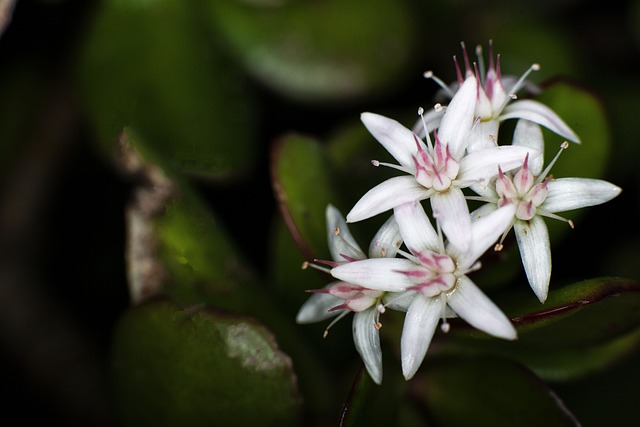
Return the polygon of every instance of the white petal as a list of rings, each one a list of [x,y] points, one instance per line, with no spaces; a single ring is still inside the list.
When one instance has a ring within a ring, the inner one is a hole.
[[[505,172],[518,167],[521,167],[527,154],[531,160],[541,154],[527,147],[507,146],[501,146],[499,147],[489,148],[468,154],[460,160],[460,169],[458,175],[458,180],[468,185],[473,182],[477,182],[481,184],[487,183],[490,179],[498,174],[498,165]]]
[[[481,206],[475,210],[471,213],[472,222],[473,222],[494,212],[498,209],[498,207],[496,203],[485,203],[485,204]]]
[[[416,264],[409,260],[401,258],[372,258],[364,260],[346,263],[332,269],[331,274],[338,279],[353,284],[376,290],[397,292],[398,291],[403,291],[408,287],[413,286],[413,284],[407,275],[402,273],[404,271],[409,271],[416,268]]]
[[[326,223],[328,244],[332,257],[333,261],[343,261],[346,259],[341,255],[345,255],[353,259],[364,259],[366,256],[359,246],[350,232],[344,218],[338,209],[329,203],[326,209]]]
[[[515,215],[515,205],[510,203],[472,222],[471,227],[470,239],[471,243],[467,251],[464,251],[454,245],[447,246],[447,253],[454,257],[458,264],[458,268],[463,271],[472,266],[481,255],[498,240],[501,235],[510,227]]]
[[[375,306],[364,311],[355,313],[352,326],[353,330],[353,338],[356,349],[360,355],[368,372],[376,384],[381,384],[382,380],[382,355],[378,329],[375,328],[377,309]]]
[[[534,216],[530,221],[516,221],[514,227],[516,238],[525,271],[530,285],[540,302],[544,303],[547,297],[551,272],[551,252],[548,231],[544,220],[538,216]]]
[[[413,202],[394,207],[394,214],[405,243],[408,248],[413,252],[415,250],[421,252],[425,250],[435,251],[438,249],[439,241],[438,235],[431,224],[427,215],[421,203],[417,202]]]
[[[471,219],[466,200],[461,189],[452,186],[447,192],[441,193],[434,193],[431,198],[432,209],[436,218],[449,242],[455,246],[461,251],[465,251],[469,248],[471,236]]]
[[[402,244],[402,239],[399,226],[393,214],[381,227],[373,238],[369,247],[369,258],[375,258],[386,257],[391,258],[395,257],[399,248]]]
[[[381,145],[403,166],[414,169],[413,155],[417,152],[417,147],[413,132],[394,120],[381,115],[366,112],[361,114],[361,120],[365,126]]]
[[[447,107],[441,121],[438,132],[438,136],[441,142],[448,145],[450,151],[454,158],[458,159],[461,158],[467,146],[469,133],[473,124],[477,95],[477,83],[475,77],[469,76],[464,82],[458,90]]]
[[[441,311],[441,305],[438,298],[429,298],[418,295],[413,301],[409,307],[405,319],[401,339],[401,364],[404,377],[408,380],[414,376],[422,362],[426,354],[440,317]]]
[[[579,143],[580,139],[575,133],[555,112],[545,105],[537,101],[531,100],[521,100],[508,104],[499,119],[502,121],[513,118],[518,118],[532,121],[546,127],[557,134],[571,141]]]
[[[347,222],[357,222],[371,217],[405,203],[422,200],[430,196],[431,192],[417,182],[414,176],[406,175],[391,178],[379,184],[370,190],[361,198],[347,215]]]
[[[506,339],[513,340],[517,338],[517,333],[511,322],[499,308],[466,276],[460,276],[456,288],[447,296],[449,306],[463,319],[468,323],[476,328],[494,336]]]
[[[548,187],[549,193],[540,207],[550,212],[560,212],[604,203],[616,197],[622,191],[620,187],[603,180],[580,178],[561,178],[549,182]]]
[[[325,293],[313,293],[309,299],[302,305],[296,316],[296,322],[302,324],[318,322],[335,316],[341,313],[341,311],[328,311],[332,308],[342,304],[345,301],[333,295]],[[333,286],[338,282],[333,282],[324,289]]]
[[[408,291],[406,292],[388,292],[384,294],[383,298],[383,302],[386,308],[398,311],[406,312],[412,301],[414,297],[419,297],[417,292],[413,291]]]
[[[520,119],[517,122],[514,132],[512,145],[526,147],[530,148],[540,153],[540,155],[529,159],[529,168],[534,176],[538,176],[542,171],[544,159],[544,141],[542,131],[539,125],[531,121]]]
[[[482,121],[473,126],[469,138],[469,142],[467,148],[468,153],[488,148],[492,148],[497,146],[499,122],[498,120],[490,120],[486,121]]]

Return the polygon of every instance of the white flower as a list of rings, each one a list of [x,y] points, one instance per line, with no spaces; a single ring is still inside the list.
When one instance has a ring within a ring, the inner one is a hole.
[[[382,301],[385,292],[341,281],[331,283],[323,289],[311,291],[315,293],[301,306],[296,318],[297,323],[309,323],[321,321],[336,316],[338,317],[325,329],[325,336],[332,325],[350,312],[355,312],[352,325],[354,344],[374,382],[380,384],[382,380],[382,355],[378,330],[381,326],[378,316],[385,311]],[[366,256],[352,236],[342,215],[334,206],[329,205],[326,210],[327,232],[330,250],[334,261],[333,266],[364,259]],[[398,249],[402,243],[398,226],[392,216],[380,229],[372,241],[369,250],[369,257],[395,257]]]
[[[560,151],[543,172],[543,156],[533,161],[525,158],[521,168],[513,174],[500,171],[497,179],[485,188],[478,186],[473,188],[480,191],[481,197],[469,197],[472,199],[489,202],[471,214],[476,219],[502,206],[511,204],[516,208],[512,222],[525,271],[531,288],[542,303],[546,300],[550,281],[551,269],[551,251],[547,227],[542,217],[548,217],[566,221],[573,227],[573,222],[556,215],[561,212],[604,203],[614,198],[621,192],[620,188],[606,181],[596,179],[578,178],[569,178],[549,179],[548,173],[562,151],[568,147],[568,143],[564,142]],[[518,120],[514,134],[513,145],[524,145],[534,148],[542,153],[545,149],[541,128],[535,123],[525,120]]]
[[[476,328],[494,336],[512,340],[518,335],[509,320],[495,304],[467,277],[466,273],[477,268],[477,260],[499,237],[509,225],[515,211],[514,205],[510,204],[473,223],[468,236],[468,251],[460,251],[457,245],[444,245],[442,238],[434,229],[419,202],[410,202],[394,208],[394,214],[402,236],[411,254],[404,254],[405,258],[376,258],[346,263],[333,268],[330,273],[338,279],[374,290],[410,294],[415,294],[408,305],[401,340],[401,354],[403,374],[407,380],[413,377],[423,360],[439,320],[451,316],[447,312],[447,306],[463,319]],[[442,329],[447,330],[449,325],[445,322]]]
[[[366,219],[400,205],[429,198],[434,212],[438,215],[438,221],[451,243],[456,245],[463,251],[467,249],[471,223],[468,207],[462,189],[481,182],[486,182],[496,175],[498,165],[504,170],[509,170],[520,165],[526,153],[537,154],[528,148],[515,146],[495,147],[469,154],[466,150],[469,133],[473,127],[477,88],[475,77],[470,76],[462,85],[452,100],[443,117],[433,145],[427,134],[426,144],[411,131],[392,119],[372,113],[363,113],[361,119],[369,131],[400,164],[396,165],[374,161],[374,165],[390,166],[410,175],[390,178],[370,190],[361,198],[347,215],[347,222],[354,222]]]
[[[540,69],[539,64],[534,64],[518,79],[511,77],[502,77],[501,72],[499,55],[494,59],[492,42],[489,44],[489,66],[485,73],[481,45],[476,48],[478,63],[471,67],[464,42],[462,45],[463,55],[465,66],[465,77],[476,76],[478,85],[475,115],[481,120],[472,130],[468,148],[471,152],[489,147],[493,147],[497,144],[498,130],[500,123],[509,119],[526,119],[546,127],[569,141],[580,142],[579,138],[575,133],[555,112],[545,105],[537,101],[528,99],[512,101],[517,98],[516,93],[527,84],[526,79],[531,72]],[[429,71],[425,73],[425,77],[433,79],[443,88],[445,94],[450,97],[454,97],[456,93],[456,88],[462,83],[463,75],[459,65],[456,60],[456,70],[458,77],[458,83],[448,86]],[[441,115],[434,112],[427,115],[427,123],[430,129],[437,127]],[[422,137],[422,124],[419,120],[413,128]]]

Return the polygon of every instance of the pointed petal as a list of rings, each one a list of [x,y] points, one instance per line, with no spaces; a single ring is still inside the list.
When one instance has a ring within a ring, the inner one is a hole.
[[[555,112],[545,105],[537,101],[531,100],[521,100],[508,104],[499,119],[502,121],[513,118],[517,118],[529,120],[539,124],[549,129],[559,135],[573,142],[580,143],[580,139],[575,133]]]
[[[464,82],[458,90],[447,107],[440,123],[438,134],[439,139],[444,144],[448,144],[449,149],[454,158],[459,159],[462,157],[467,146],[469,133],[473,124],[477,96],[477,83],[475,77],[469,76]]]
[[[528,162],[529,168],[534,176],[538,176],[542,172],[544,159],[544,141],[542,131],[539,125],[533,122],[522,119],[517,122],[514,132],[512,146],[518,146],[527,147],[540,153],[540,155],[533,158],[530,158]]]
[[[404,377],[408,380],[414,376],[422,362],[426,354],[440,317],[441,309],[441,305],[438,298],[429,298],[418,295],[412,302],[408,309],[405,319],[401,339],[401,364]]]
[[[498,207],[496,203],[485,203],[485,204],[481,206],[475,210],[471,213],[472,222],[473,222],[494,212],[498,209]]]
[[[466,200],[461,189],[452,186],[447,192],[441,193],[434,193],[431,198],[431,203],[434,216],[441,227],[449,242],[455,246],[461,251],[465,251],[469,248],[471,236],[471,219]]]
[[[540,207],[550,212],[560,212],[604,203],[616,197],[622,191],[620,187],[603,180],[580,178],[561,178],[548,182],[548,194],[545,200]]]
[[[518,246],[527,278],[531,287],[541,303],[544,303],[547,297],[551,272],[551,255],[550,242],[547,228],[543,219],[538,216],[534,216],[530,221],[516,221],[514,228]]]
[[[375,327],[377,311],[376,306],[361,312],[355,313],[352,326],[353,332],[353,338],[356,349],[360,355],[369,374],[376,384],[381,384],[382,380],[382,352],[380,343],[379,332]]]
[[[402,166],[407,167],[413,170],[414,166],[413,157],[417,150],[413,132],[394,120],[381,115],[366,112],[361,114],[361,120],[365,126],[376,139]]]
[[[374,290],[389,291],[393,292],[404,291],[407,287],[414,286],[410,279],[403,271],[409,271],[416,268],[416,264],[409,260],[400,258],[372,258],[364,260],[346,263],[332,269],[331,273],[333,277],[351,284],[362,286]]]
[[[378,258],[383,257],[392,258],[396,256],[399,248],[403,242],[398,224],[393,214],[381,227],[373,238],[369,247],[369,258]]]
[[[499,238],[510,226],[514,218],[516,208],[514,204],[510,203],[472,222],[471,227],[470,239],[471,243],[467,251],[462,251],[454,245],[447,246],[447,253],[454,257],[458,264],[458,268],[463,271],[472,266],[488,248],[492,246]]]
[[[531,160],[541,154],[527,147],[507,146],[500,146],[486,149],[468,154],[460,160],[460,169],[458,175],[458,180],[463,182],[462,184],[469,185],[474,182],[481,184],[485,183],[498,174],[498,166],[505,172],[522,166],[527,153]]]
[[[438,235],[431,224],[427,215],[421,203],[417,202],[413,202],[394,207],[394,214],[405,243],[408,248],[412,251],[422,252],[425,250],[435,251],[438,249],[439,241]]]
[[[318,322],[338,315],[342,311],[328,311],[332,308],[344,303],[344,300],[327,293],[313,293],[309,299],[302,305],[296,316],[296,323],[303,324]],[[337,284],[337,282],[333,282],[324,288],[326,289]]]
[[[343,261],[346,259],[341,255],[345,255],[352,259],[364,259],[366,256],[359,246],[350,232],[344,218],[338,209],[329,203],[326,209],[326,223],[328,244],[332,257],[333,261]]]
[[[492,148],[497,146],[499,122],[498,120],[489,120],[487,121],[482,121],[476,124],[472,127],[467,148],[468,153],[488,148]]]
[[[405,312],[407,311],[414,297],[415,297],[419,294],[414,291],[408,291],[406,292],[388,292],[384,294],[383,299],[383,303],[385,307],[393,310]]]
[[[447,295],[449,306],[463,319],[468,323],[476,328],[496,337],[512,340],[517,339],[517,333],[511,322],[501,310],[466,276],[461,276],[458,280],[455,290]]]
[[[391,209],[399,205],[410,202],[422,200],[428,198],[431,192],[417,182],[413,176],[405,175],[391,178],[379,184],[370,190],[361,198],[347,215],[346,219],[348,223],[364,220]]]

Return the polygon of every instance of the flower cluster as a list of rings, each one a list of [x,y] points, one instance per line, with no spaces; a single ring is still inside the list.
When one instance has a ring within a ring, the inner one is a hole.
[[[478,48],[478,63],[471,65],[463,44],[465,72],[456,64],[458,81],[449,87],[429,71],[424,75],[437,81],[451,99],[447,106],[438,105],[430,114],[419,109],[420,120],[412,131],[391,118],[364,112],[360,120],[398,164],[373,161],[374,166],[386,166],[405,173],[380,183],[362,196],[345,218],[333,205],[326,210],[328,239],[333,261],[317,261],[311,265],[329,272],[337,281],[318,291],[302,306],[296,319],[300,323],[316,322],[336,316],[329,326],[353,311],[353,341],[372,379],[379,384],[382,380],[382,358],[379,332],[381,315],[388,309],[406,312],[400,345],[402,372],[406,379],[413,378],[423,360],[439,322],[444,333],[450,328],[446,318],[458,316],[474,327],[496,337],[511,340],[517,339],[517,331],[507,317],[467,275],[480,268],[479,258],[490,248],[500,250],[507,234],[513,228],[529,284],[540,301],[546,301],[551,273],[551,249],[544,217],[564,220],[572,226],[572,222],[556,213],[606,202],[620,194],[620,188],[606,181],[581,178],[551,178],[549,171],[569,142],[564,141],[558,154],[544,170],[542,126],[575,143],[581,142],[573,130],[550,108],[534,100],[516,100],[516,92],[527,83],[526,77],[540,66],[534,64],[520,79],[501,77],[499,56],[495,61],[491,51],[488,70],[484,70],[481,52]],[[388,211],[393,213],[372,240],[367,257],[348,230],[347,224],[367,219]],[[500,124],[507,119],[518,119],[510,145],[499,145],[497,137]],[[468,200],[483,202],[482,206],[470,212]],[[428,199],[431,216],[422,203]]]

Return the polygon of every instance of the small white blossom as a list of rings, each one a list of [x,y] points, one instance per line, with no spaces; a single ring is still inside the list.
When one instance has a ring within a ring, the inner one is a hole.
[[[354,222],[366,219],[405,203],[430,199],[433,211],[437,213],[439,223],[451,242],[463,250],[467,249],[471,223],[468,207],[462,189],[481,182],[486,182],[496,175],[498,165],[504,170],[509,170],[520,165],[523,157],[529,152],[533,157],[539,155],[529,148],[516,146],[494,147],[472,153],[466,151],[468,136],[473,126],[476,94],[476,79],[471,75],[462,85],[452,100],[443,117],[433,145],[427,134],[426,144],[411,131],[392,119],[372,113],[363,113],[361,119],[371,133],[399,163],[398,165],[377,162],[373,164],[388,166],[405,172],[409,175],[390,178],[370,190],[361,198],[347,215],[347,222]]]
[[[489,202],[471,214],[476,219],[498,208],[509,204],[515,207],[512,222],[525,271],[531,287],[541,302],[546,301],[551,275],[551,251],[548,231],[542,216],[567,221],[573,228],[573,223],[557,215],[561,212],[604,203],[619,195],[622,189],[604,180],[581,178],[566,178],[552,179],[547,175],[562,151],[568,147],[566,141],[558,154],[543,172],[543,156],[532,162],[526,156],[520,168],[512,173],[499,172],[498,177],[490,185],[483,188],[479,186],[473,188],[480,191],[482,197],[469,197],[472,199]],[[534,148],[542,153],[545,147],[540,127],[535,123],[525,120],[518,120],[514,134],[514,145],[524,145]]]
[[[468,251],[460,251],[456,245],[444,244],[441,237],[433,228],[420,202],[411,202],[395,207],[394,212],[401,234],[411,254],[405,253],[403,258],[374,258],[342,264],[333,268],[330,272],[335,278],[370,289],[403,294],[404,300],[403,304],[407,309],[401,340],[401,358],[403,374],[407,380],[414,376],[424,358],[439,320],[443,319],[443,330],[448,330],[447,317],[451,317],[447,307],[474,327],[494,336],[512,340],[516,338],[516,331],[510,321],[494,303],[465,274],[477,268],[477,260],[499,237],[509,225],[516,208],[510,204],[473,223],[468,236]]]
[[[314,293],[301,307],[296,318],[297,323],[311,323],[338,316],[325,330],[325,337],[330,327],[347,314],[355,312],[352,325],[354,344],[374,382],[380,384],[382,380],[382,355],[378,330],[381,326],[379,315],[385,311],[382,299],[386,292],[371,289],[343,281],[336,281],[322,289],[309,291]],[[329,245],[333,260],[332,265],[339,265],[365,259],[366,256],[352,236],[342,215],[334,206],[329,205],[326,210],[327,232]],[[392,216],[380,229],[372,241],[369,250],[369,257],[394,257],[402,242],[396,220]]]

